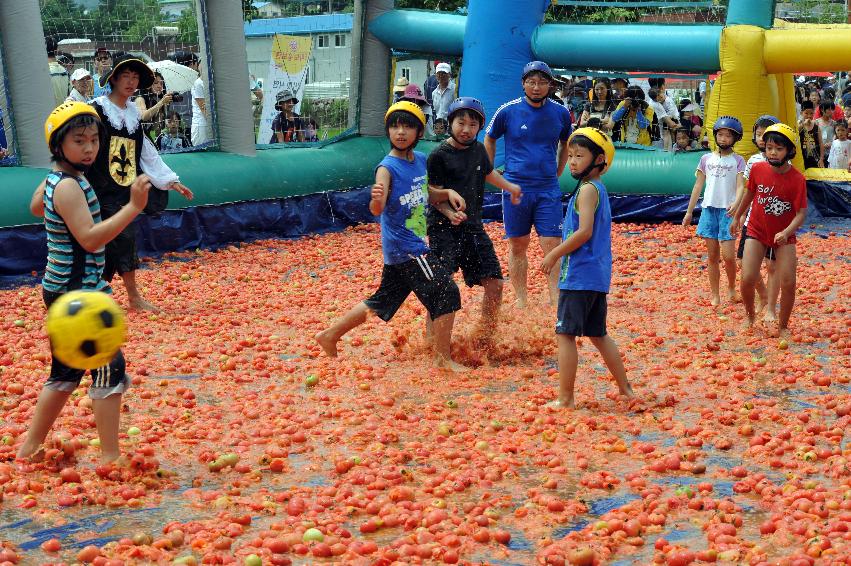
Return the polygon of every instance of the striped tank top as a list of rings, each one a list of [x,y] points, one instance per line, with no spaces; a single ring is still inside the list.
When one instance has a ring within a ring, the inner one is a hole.
[[[101,278],[105,261],[105,252],[103,246],[95,252],[87,252],[73,236],[62,218],[56,211],[54,205],[54,191],[61,180],[65,177],[76,179],[83,191],[92,217],[95,223],[101,222],[100,205],[93,189],[83,176],[74,177],[58,171],[53,171],[47,176],[44,194],[44,219],[47,236],[47,264],[42,283],[44,289],[49,292],[62,293],[78,289],[89,289],[112,293],[109,284]]]

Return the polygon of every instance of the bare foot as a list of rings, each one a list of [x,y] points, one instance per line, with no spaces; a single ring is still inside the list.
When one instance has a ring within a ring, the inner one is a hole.
[[[778,328],[777,331],[777,337],[788,341],[791,337],[791,332],[787,329],[789,328]]]
[[[766,302],[764,298],[758,295],[757,294],[755,305],[755,311],[757,315],[761,314],[765,308],[766,306]]]
[[[518,297],[514,303],[516,308],[521,309],[526,309],[528,305],[528,298],[526,297]]]
[[[129,463],[126,458],[122,458],[121,452],[107,453],[102,451],[100,458],[101,464],[114,464],[120,467],[127,467]]]
[[[631,400],[636,399],[636,396],[633,391],[631,385],[627,384],[625,388],[620,388],[619,386],[619,390],[620,394]]]
[[[320,345],[325,353],[330,357],[337,357],[338,353],[337,348],[337,340],[330,336],[327,330],[315,334],[314,338]]]
[[[19,449],[17,453],[17,459],[24,460],[28,460],[34,463],[38,463],[44,461],[45,449],[38,444],[34,445],[24,442]]]
[[[711,298],[711,305],[712,307],[716,307],[720,305],[720,296],[714,294]]]
[[[754,319],[752,318],[746,318],[746,319],[742,327],[742,333],[746,335],[753,335]]]
[[[550,402],[545,405],[546,407],[556,409],[564,409],[575,410],[575,404],[573,399],[557,399]]]
[[[768,308],[764,312],[763,321],[766,323],[776,323],[777,319],[774,309]]]
[[[737,296],[735,289],[729,289],[728,292],[728,298],[731,303],[735,303],[740,302],[740,300]]]
[[[158,307],[144,299],[140,297],[139,298],[133,299],[129,301],[129,306],[131,310],[135,310],[148,311],[154,313],[158,313],[162,311]]]
[[[469,372],[471,369],[450,359],[439,356],[435,356],[434,363],[435,367],[447,370],[458,373]]]

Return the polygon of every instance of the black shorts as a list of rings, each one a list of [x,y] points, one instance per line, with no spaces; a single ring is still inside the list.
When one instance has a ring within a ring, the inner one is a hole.
[[[427,310],[432,320],[440,316],[458,311],[461,307],[459,290],[447,268],[437,259],[436,255],[431,252],[403,263],[383,266],[381,282],[378,290],[363,302],[383,320],[388,322],[396,313],[410,293],[414,293]]]
[[[747,226],[745,225],[742,229],[742,233],[740,239],[737,254],[737,258],[742,259],[743,257],[745,242],[748,239],[755,239],[747,235]],[[776,256],[775,249],[767,246],[764,257],[772,261],[776,260]]]
[[[103,399],[114,394],[121,394],[129,388],[130,382],[126,375],[126,368],[125,359],[120,348],[109,364],[91,371],[92,383],[88,393],[91,399]],[[52,355],[50,375],[45,385],[48,389],[72,393],[78,386],[87,370],[72,368],[64,364]],[[43,290],[43,299],[47,308],[62,295],[61,294]]]
[[[107,281],[111,281],[116,273],[120,275],[129,272],[137,270],[140,264],[137,253],[136,240],[136,228],[135,223],[131,223],[111,241],[105,245],[105,264],[102,278]]]
[[[606,336],[607,294],[602,292],[579,290],[560,290],[557,313],[556,333],[560,334],[576,336],[601,337]]]
[[[443,262],[450,273],[454,273],[460,268],[467,286],[481,285],[484,279],[503,279],[501,266],[495,252],[492,241],[481,226],[472,227],[464,226],[447,226],[439,224],[428,227],[429,245],[434,253]]]

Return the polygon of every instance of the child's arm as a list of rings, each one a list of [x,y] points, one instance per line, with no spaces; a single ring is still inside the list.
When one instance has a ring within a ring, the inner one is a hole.
[[[819,142],[820,150],[818,165],[819,168],[825,168],[825,159],[826,155],[825,146],[823,142],[822,144],[821,137],[821,130],[820,126],[816,125],[816,129],[814,135]]]
[[[736,179],[736,195],[734,203],[728,208],[726,213],[728,217],[732,217],[737,210],[739,205],[743,199],[745,191],[744,176],[744,172],[738,172]]]
[[[56,211],[61,217],[74,237],[87,252],[94,252],[101,248],[116,237],[146,206],[151,183],[147,175],[139,175],[130,188],[130,201],[114,215],[100,223],[95,223],[91,215],[84,193],[75,179],[67,178],[60,181],[55,190],[53,200]]]
[[[30,210],[33,215],[37,217],[44,217],[44,203],[43,201],[46,181],[42,181],[35,190],[32,197],[30,205]]]
[[[741,223],[741,219],[750,207],[754,198],[754,193],[746,189],[739,205],[735,211],[729,228],[731,235],[735,236],[738,232]]]
[[[371,193],[371,199],[369,205],[369,209],[372,214],[376,216],[380,215],[384,210],[391,187],[391,178],[389,170],[382,166],[377,168],[375,178],[375,183],[372,188]]]
[[[448,201],[449,203],[455,210],[462,211],[466,209],[466,203],[463,197],[453,189],[447,189],[440,186],[428,184],[428,188],[429,204],[435,206],[440,203]]]
[[[576,199],[576,203],[579,219],[579,228],[566,239],[547,254],[543,259],[539,269],[543,274],[549,274],[559,259],[564,256],[568,255],[580,247],[592,237],[594,225],[594,217],[599,197],[596,187],[590,183],[586,183],[580,189]]]
[[[446,216],[450,220],[453,225],[457,225],[466,220],[467,216],[463,211],[466,205],[464,199],[455,191],[451,189],[444,189],[442,186],[428,185],[429,199],[429,204]]]
[[[705,174],[698,169],[695,174],[696,178],[688,205],[687,210],[682,222],[682,226],[689,227],[692,223],[693,211],[702,192],[705,181]]]
[[[788,239],[796,233],[805,220],[807,212],[807,208],[800,208],[797,212],[791,223],[786,228],[775,235],[774,242],[779,245],[783,245],[787,243]]]
[[[494,169],[486,176],[485,180],[496,187],[511,194],[511,203],[515,205],[520,204],[522,193],[520,186],[514,183],[507,181],[498,170]]]

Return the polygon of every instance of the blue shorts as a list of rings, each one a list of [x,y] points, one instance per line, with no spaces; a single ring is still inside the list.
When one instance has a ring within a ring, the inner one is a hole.
[[[731,217],[727,216],[726,209],[713,207],[703,207],[701,213],[697,228],[697,235],[704,238],[722,241],[734,240],[735,238],[730,234]]]
[[[522,237],[530,234],[533,224],[539,237],[561,237],[561,224],[564,216],[561,190],[533,192],[524,192],[520,204],[516,205],[511,204],[510,195],[504,191],[502,197],[504,228],[508,238]]]

